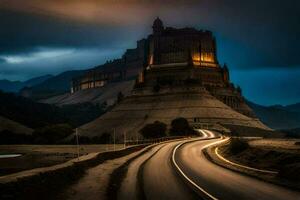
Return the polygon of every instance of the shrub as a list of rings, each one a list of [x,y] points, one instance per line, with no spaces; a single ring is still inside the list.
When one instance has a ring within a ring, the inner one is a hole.
[[[33,133],[33,137],[35,138],[35,143],[39,143],[52,144],[57,143],[64,138],[70,135],[73,131],[71,126],[67,124],[57,124],[55,125],[51,125],[36,129]]]
[[[149,138],[157,138],[166,136],[166,133],[167,125],[161,122],[157,121],[153,122],[155,123],[145,125],[139,132],[144,136],[142,137]]]
[[[201,82],[197,79],[187,78],[189,79],[187,79],[184,81],[186,85],[191,85],[200,84]]]
[[[300,179],[300,172],[299,174],[300,168],[300,163],[293,163],[295,164],[291,164],[281,167],[281,169],[279,171],[278,176],[282,178],[294,181],[299,181]]]
[[[247,149],[248,147],[249,149],[249,144],[245,141],[238,138],[232,138],[230,141],[228,150],[233,154],[237,154]]]
[[[1,132],[0,130],[0,135],[1,141],[0,139],[0,144],[28,144],[32,142],[32,136],[30,135],[20,134],[14,133],[8,130],[2,130]]]
[[[117,98],[117,102],[120,103],[124,98],[124,96],[122,92],[119,92]]]
[[[112,142],[112,138],[110,133],[104,132],[106,133],[104,133],[100,136],[96,136],[92,137],[91,141],[92,143],[101,144],[108,144]]]
[[[188,119],[182,118],[175,118],[171,123],[170,135],[178,136],[187,135],[191,135],[195,134],[195,132],[192,127],[191,128],[187,120]]]
[[[159,84],[155,84],[157,85],[153,86],[153,91],[155,92],[159,92],[160,90],[160,85]]]

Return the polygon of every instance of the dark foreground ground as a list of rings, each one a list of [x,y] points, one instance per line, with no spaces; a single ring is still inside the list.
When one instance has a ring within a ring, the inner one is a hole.
[[[65,162],[69,160],[77,157],[77,145],[0,145],[0,155],[11,154],[22,154],[22,156],[13,158],[0,158],[0,176],[1,176],[21,171],[40,167],[44,167],[53,165]],[[108,144],[110,145],[80,145],[80,155],[83,155],[94,152],[101,152],[114,149],[114,145]],[[123,148],[123,145],[116,145],[116,149]]]

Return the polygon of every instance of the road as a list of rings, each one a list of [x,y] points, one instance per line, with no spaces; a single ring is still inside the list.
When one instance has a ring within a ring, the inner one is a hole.
[[[300,199],[300,193],[278,186],[223,168],[208,161],[201,151],[207,145],[223,140],[219,138],[215,139],[215,135],[211,131],[199,130],[203,133],[203,137],[199,139],[191,139],[185,142],[181,141],[174,141],[158,145],[150,151],[134,160],[129,166],[127,176],[123,182],[118,195],[118,199],[198,199],[202,198],[209,199],[258,199],[275,200],[279,199],[288,200],[295,200]]]

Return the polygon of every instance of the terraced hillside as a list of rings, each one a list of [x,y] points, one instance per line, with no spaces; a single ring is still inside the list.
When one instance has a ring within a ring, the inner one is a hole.
[[[95,120],[80,127],[79,128],[79,134],[90,137],[103,134],[103,133],[107,132],[111,133],[113,128],[115,128],[119,139],[123,139],[123,134],[126,132],[128,138],[134,138],[142,127],[146,124],[158,120],[168,124],[174,119],[178,117],[183,117],[188,119],[193,124],[207,124],[215,127],[220,126],[223,124],[230,124],[261,128],[262,129],[271,130],[257,119],[248,117],[237,112],[212,96],[203,88],[200,87],[187,90],[187,88],[179,88],[171,90],[167,90],[156,93],[151,92],[142,94],[134,94],[126,98],[119,104],[110,111]]]

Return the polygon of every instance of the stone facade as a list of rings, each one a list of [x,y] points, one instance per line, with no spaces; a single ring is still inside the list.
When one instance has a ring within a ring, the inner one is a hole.
[[[102,87],[107,84],[111,82],[115,82],[117,81],[135,79],[140,71],[141,71],[146,63],[147,59],[147,40],[143,39],[137,42],[137,47],[134,49],[127,49],[122,58],[113,60],[112,61],[108,61],[104,64],[91,69],[86,73],[82,76],[73,78],[71,85],[71,93],[73,93],[82,90],[93,88]]]
[[[127,138],[132,139],[141,137],[138,132],[147,124],[157,121],[163,122],[169,126],[174,119],[180,117],[186,118],[193,127],[198,128],[205,128],[224,132],[228,132],[227,126],[247,127],[267,130],[271,130],[253,115],[252,111],[245,102],[239,87],[235,87],[230,81],[228,69],[226,65],[221,66],[217,60],[216,51],[216,42],[211,32],[207,31],[201,31],[191,28],[176,29],[174,28],[165,28],[161,20],[156,18],[153,25],[153,33],[148,36],[143,42],[144,53],[141,53],[143,60],[139,66],[140,71],[137,75],[131,94],[125,97],[110,110],[103,115],[91,122],[90,122],[78,128],[79,134],[88,137],[99,136],[104,133],[112,133],[113,129],[117,139],[123,140],[125,132]],[[131,63],[126,58],[127,66]],[[135,55],[138,50],[133,50]],[[128,66],[126,70],[131,69]],[[142,58],[138,56],[134,58]]]
[[[101,87],[110,82],[123,80],[137,77],[135,87],[133,91],[134,95],[142,94],[146,91],[158,92],[161,88],[187,87],[202,87],[219,100],[239,112],[250,117],[255,117],[252,111],[246,104],[241,93],[241,89],[235,86],[230,82],[229,71],[226,65],[221,66],[218,61],[217,56],[217,50],[215,36],[209,31],[197,30],[193,28],[184,28],[178,29],[170,27],[164,27],[163,23],[158,17],[154,22],[152,27],[153,31],[148,37],[137,42],[137,48],[127,50],[121,59],[108,62],[103,65],[90,70],[84,76],[76,78],[72,81],[72,92],[90,88]]]
[[[198,86],[202,86],[212,95],[235,110],[250,117],[255,117],[253,112],[246,104],[242,96],[240,87],[236,87],[230,82],[229,71],[227,65],[220,66],[217,59],[216,41],[211,31],[207,31],[197,30],[193,28],[189,28],[177,29],[169,27],[165,28],[161,20],[158,18],[154,21],[153,28],[153,33],[148,36],[149,48],[148,63],[137,79],[135,90],[135,95],[146,88],[153,88],[154,91],[164,87],[189,86],[192,88]]]

